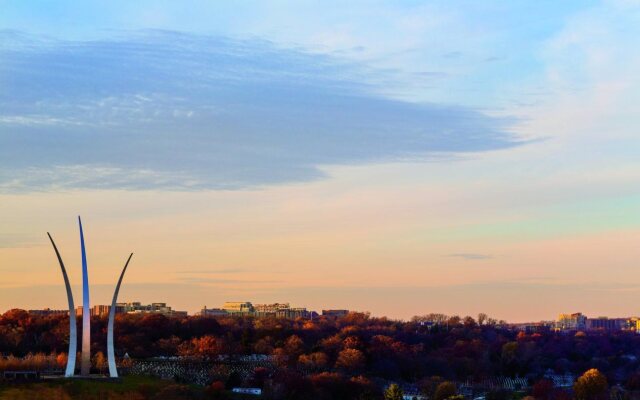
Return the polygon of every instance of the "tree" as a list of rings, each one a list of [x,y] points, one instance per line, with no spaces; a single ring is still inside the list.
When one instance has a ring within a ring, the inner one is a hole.
[[[457,391],[456,387],[454,383],[449,381],[446,381],[439,384],[436,389],[434,395],[434,400],[444,400],[456,395]]]
[[[594,368],[587,371],[575,382],[574,387],[575,398],[578,400],[598,400],[605,399],[607,396],[608,383],[606,377],[598,370]]]
[[[107,365],[107,361],[105,355],[100,351],[98,351],[93,357],[93,363],[94,367],[100,371],[102,373],[105,369]]]
[[[508,400],[510,397],[510,392],[504,389],[499,389],[495,390],[492,390],[488,392],[487,392],[485,396],[486,400]]]
[[[477,317],[478,326],[479,325],[484,325],[487,320],[488,316],[487,314],[483,313],[479,313]]]
[[[443,382],[442,378],[438,376],[434,376],[428,377],[422,379],[417,383],[421,393],[429,398],[433,398],[435,392],[439,384]]]
[[[310,354],[303,354],[299,356],[298,362],[303,366],[310,369],[315,370],[320,370],[326,367],[328,362],[328,358],[326,354],[322,352],[315,352]]]
[[[346,338],[345,338],[343,342],[343,345],[345,349],[349,348],[354,349],[358,349],[362,347],[362,343],[360,339],[356,336],[350,336]]]
[[[638,373],[633,373],[628,379],[625,386],[627,390],[636,391],[640,390],[640,374]]]
[[[304,343],[300,337],[296,335],[292,335],[285,341],[284,350],[287,355],[296,359],[304,352]]]
[[[56,363],[58,367],[63,369],[66,368],[67,360],[68,362],[68,357],[66,353],[62,352],[63,353],[59,353],[56,358]]]
[[[404,393],[398,384],[392,384],[385,390],[384,395],[384,399],[387,400],[402,400],[404,395]]]
[[[532,393],[533,397],[539,400],[546,400],[550,399],[552,395],[554,390],[554,386],[552,381],[548,379],[541,379],[534,384],[532,388]]]
[[[225,391],[225,386],[224,382],[220,381],[215,381],[209,385],[205,390],[205,393],[207,393],[211,399],[223,399],[227,397]]]
[[[452,327],[460,324],[462,320],[460,316],[456,315],[453,315],[448,318],[447,322],[446,322],[448,326]]]
[[[199,338],[194,338],[189,342],[182,343],[178,348],[179,355],[188,356],[213,357],[223,353],[225,349],[225,343],[223,339],[210,335],[206,335]]]
[[[506,365],[513,363],[516,359],[518,347],[518,342],[507,342],[502,346],[501,357],[502,362]]]
[[[349,383],[355,395],[353,397],[359,400],[379,399],[379,393],[377,393],[376,385],[369,379],[363,376],[357,376],[350,379]]]
[[[336,363],[336,367],[341,368],[352,371],[361,369],[365,363],[365,358],[363,354],[360,350],[354,349],[345,349],[340,352],[337,359]]]
[[[475,327],[476,323],[476,321],[470,316],[465,316],[463,319],[463,323],[467,328],[471,328]]]

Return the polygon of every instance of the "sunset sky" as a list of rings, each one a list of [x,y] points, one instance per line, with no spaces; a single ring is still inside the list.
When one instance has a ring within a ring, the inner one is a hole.
[[[61,250],[79,303],[81,276],[77,215],[83,216],[93,304],[107,304],[127,255],[135,252],[120,294],[120,301],[165,302],[181,311],[220,306],[224,301],[285,302],[313,309],[346,308],[404,319],[431,312],[474,316],[479,312],[510,321],[554,319],[560,311],[613,316],[639,315],[640,277],[640,1],[293,1],[289,2],[129,1],[0,1],[0,313],[10,308],[65,308],[63,279],[45,232],[51,232]]]

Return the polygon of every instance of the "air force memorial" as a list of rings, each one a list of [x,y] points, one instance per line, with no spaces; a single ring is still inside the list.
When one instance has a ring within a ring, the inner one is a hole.
[[[82,268],[83,299],[82,328],[82,348],[80,368],[80,377],[86,377],[90,376],[91,359],[90,341],[90,296],[88,278],[88,269],[84,237],[81,218],[78,218],[80,237]],[[68,298],[70,331],[69,342],[68,359],[65,373],[65,377],[73,377],[75,373],[77,345],[77,328],[76,324],[74,300],[66,269],[59,251],[51,235],[47,233],[57,257],[62,273]],[[131,252],[123,268],[115,289],[109,313],[107,332],[107,352],[109,375],[112,378],[118,378],[115,359],[114,344],[114,324],[117,298],[123,278],[133,254]]]

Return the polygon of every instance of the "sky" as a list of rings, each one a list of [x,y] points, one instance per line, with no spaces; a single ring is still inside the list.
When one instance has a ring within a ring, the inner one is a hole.
[[[224,301],[285,302],[311,309],[344,308],[401,319],[433,312],[474,316],[481,312],[513,322],[554,319],[561,312],[582,312],[590,316],[639,316],[636,298],[640,293],[640,52],[640,1],[326,1],[220,2],[198,1],[0,1],[0,311],[12,308],[65,308],[63,280],[46,234],[50,231],[62,252],[79,303],[81,275],[77,215],[83,216],[93,304],[107,304],[128,253],[135,252],[120,292],[121,301],[163,302],[189,312],[221,306]]]

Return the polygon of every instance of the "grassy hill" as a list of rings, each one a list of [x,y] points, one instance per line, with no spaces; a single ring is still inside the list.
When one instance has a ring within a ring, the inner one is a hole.
[[[225,392],[216,392],[208,388],[178,384],[172,382],[149,377],[137,376],[128,376],[123,378],[121,382],[103,381],[90,381],[77,379],[69,380],[57,380],[10,384],[6,383],[0,383],[0,400],[69,400],[73,399],[92,400],[132,400],[211,399],[231,399],[238,398]]]

